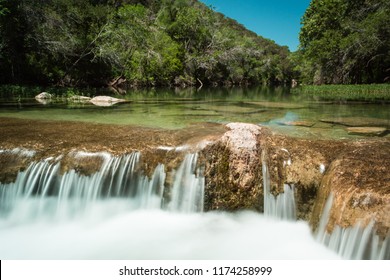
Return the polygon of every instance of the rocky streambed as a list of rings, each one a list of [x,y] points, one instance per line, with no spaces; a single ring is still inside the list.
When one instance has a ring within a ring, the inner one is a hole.
[[[142,168],[149,175],[159,163],[163,163],[169,171],[177,167],[187,152],[198,152],[199,156],[198,165],[202,166],[205,179],[205,196],[204,207],[206,211],[220,210],[233,211],[248,209],[262,212],[264,207],[263,170],[266,165],[268,170],[271,193],[276,196],[283,192],[285,185],[294,186],[297,218],[309,222],[314,230],[317,228],[328,197],[333,194],[333,202],[327,227],[330,233],[336,225],[345,228],[359,224],[366,225],[373,221],[376,232],[382,237],[387,237],[390,233],[390,174],[388,170],[390,161],[390,138],[376,138],[353,140],[319,140],[294,138],[275,133],[267,128],[251,124],[235,123],[224,125],[208,123],[199,123],[182,130],[163,130],[140,127],[95,124],[78,122],[39,121],[8,118],[1,118],[0,139],[0,182],[5,183],[12,182],[20,170],[24,170],[31,162],[46,159],[61,161],[61,172],[73,169],[88,176],[99,169],[102,161],[98,154],[81,159],[74,156],[75,151],[88,153],[107,152],[113,155],[122,155],[137,151],[142,152]],[[171,176],[166,176],[167,185]]]

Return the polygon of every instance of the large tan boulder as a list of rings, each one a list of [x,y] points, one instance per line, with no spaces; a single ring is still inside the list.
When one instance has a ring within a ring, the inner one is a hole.
[[[232,123],[227,125],[228,130],[220,139],[205,147],[201,152],[201,158],[205,163],[205,210],[223,210],[256,209],[260,210],[262,206],[262,195],[263,191],[261,185],[261,159],[258,138],[261,133],[263,128],[252,124],[236,123]]]

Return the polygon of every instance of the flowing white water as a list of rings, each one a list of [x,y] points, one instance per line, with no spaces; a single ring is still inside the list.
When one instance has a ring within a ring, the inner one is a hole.
[[[374,224],[372,221],[368,226],[363,227],[359,224],[349,228],[343,228],[336,226],[332,232],[328,233],[326,229],[333,200],[331,195],[325,205],[316,236],[318,241],[337,253],[345,259],[390,259],[390,238],[386,238],[383,242],[374,231]],[[275,197],[270,190],[270,177],[267,164],[265,158],[265,154],[263,154],[262,163],[264,198],[264,215],[284,220],[296,220],[296,209],[294,193],[294,187],[287,184],[284,185],[284,193],[281,193]]]
[[[326,230],[330,214],[331,207],[333,202],[333,196],[330,195],[325,205],[318,229],[316,235],[317,240],[336,252],[345,259],[371,259],[375,260],[390,259],[390,241],[388,237],[384,240],[380,240],[379,236],[375,234],[374,223],[372,222],[364,228],[359,223],[350,228],[342,228],[338,226],[335,226],[332,232],[328,233]]]
[[[144,175],[139,165],[140,152],[120,157],[114,157],[106,153],[93,154],[77,153],[75,157],[100,156],[103,160],[102,168],[97,172],[88,176],[80,174],[73,169],[61,174],[61,163],[52,159],[33,163],[24,171],[19,172],[15,182],[10,184],[0,184],[0,259],[7,259],[336,259],[340,257],[315,241],[307,224],[302,222],[284,221],[279,219],[295,219],[294,189],[286,186],[284,195],[274,196],[270,194],[268,170],[263,166],[266,190],[265,204],[267,216],[251,212],[231,213],[203,213],[204,179],[202,169],[197,166],[198,154],[188,154],[174,174],[172,186],[167,186],[164,165],[159,164],[150,177]],[[286,239],[285,232],[290,233]]]
[[[89,176],[82,175],[73,170],[60,174],[60,163],[47,160],[32,163],[26,170],[19,173],[15,182],[7,185],[0,184],[1,204],[1,214],[7,218],[15,221],[17,212],[18,220],[23,219],[29,220],[35,217],[47,216],[47,211],[57,219],[68,218],[78,215],[103,199],[110,197],[125,197],[132,198],[132,205],[136,208],[160,208],[163,194],[165,178],[164,165],[158,165],[153,175],[150,179],[136,169],[140,158],[140,153],[134,153],[120,157],[113,157],[106,153],[93,154],[104,159],[101,170]],[[75,158],[90,155],[78,154]],[[24,214],[20,209],[25,209]]]
[[[315,241],[307,224],[275,220],[256,213],[249,212],[235,213],[203,213],[204,179],[201,168],[197,168],[197,154],[188,154],[175,173],[170,195],[165,195],[165,173],[163,165],[158,165],[150,178],[142,174],[138,164],[141,154],[135,153],[121,157],[113,157],[107,153],[92,154],[79,153],[75,157],[92,156],[99,156],[103,158],[103,164],[100,171],[88,176],[82,175],[73,170],[60,174],[60,162],[49,160],[32,163],[26,170],[19,173],[15,182],[10,184],[0,184],[0,258],[6,259],[249,259],[333,259],[338,257]],[[289,233],[289,239],[283,238],[286,229]]]
[[[57,219],[64,218],[71,218],[77,215],[105,199],[112,198],[127,198],[133,209],[155,209],[166,208],[164,197],[165,180],[166,176],[164,165],[160,164],[156,167],[151,178],[145,176],[139,168],[140,153],[136,152],[131,154],[119,157],[114,157],[106,153],[99,153],[95,154],[81,153],[76,154],[74,158],[85,157],[102,157],[103,161],[100,171],[88,176],[80,174],[73,169],[60,175],[60,163],[49,160],[34,162],[24,171],[19,172],[15,182],[10,184],[0,184],[0,215],[15,222],[17,212],[18,220],[23,219],[29,220],[35,217],[46,217],[48,212]],[[188,154],[175,174],[169,208],[178,212],[190,212],[203,210],[204,179],[199,169],[195,170],[197,159],[197,154]],[[21,213],[21,209],[25,209],[24,214]]]
[[[0,229],[0,259],[6,259],[338,259],[338,256],[314,240],[307,224],[274,220],[253,212],[233,213],[188,213],[184,214],[160,210],[133,210],[128,208],[125,201],[115,200],[109,201],[102,201],[95,206],[91,215],[79,217],[66,222],[56,223],[44,221],[22,224],[15,226]],[[286,239],[286,232],[290,233]]]
[[[198,156],[195,152],[195,154],[187,154],[183,162],[177,171],[175,177],[172,192],[172,200],[170,205],[170,209],[174,211],[185,212],[199,212],[203,211],[204,183],[204,178],[200,169],[196,167]]]
[[[263,182],[264,198],[264,215],[268,216],[288,220],[296,220],[296,216],[294,190],[294,185],[284,184],[284,192],[276,196],[271,193],[270,186],[270,177],[267,164],[263,156],[262,165]]]

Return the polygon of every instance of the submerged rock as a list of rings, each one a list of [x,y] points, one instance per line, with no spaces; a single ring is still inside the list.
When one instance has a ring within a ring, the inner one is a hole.
[[[91,99],[90,100],[91,103],[97,106],[107,107],[122,102],[126,102],[126,100],[125,99],[121,99],[115,98],[108,96],[97,96]]]
[[[305,105],[300,104],[296,104],[289,102],[279,102],[261,101],[255,101],[251,102],[245,102],[245,103],[258,106],[269,108],[282,109],[300,109],[305,108]]]
[[[346,129],[348,132],[348,134],[360,135],[367,136],[383,136],[387,134],[388,130],[387,128],[381,127],[349,127]]]
[[[338,118],[333,118],[321,119],[320,121],[322,122],[334,124],[347,126],[354,127],[390,127],[390,121],[385,119],[374,118],[362,117],[336,117]]]
[[[306,121],[302,120],[303,121],[276,121],[276,124],[287,126],[296,126],[309,127],[313,127],[315,124],[315,122]]]
[[[91,100],[91,98],[89,97],[77,95],[74,95],[68,98],[68,100],[72,102],[87,102]]]

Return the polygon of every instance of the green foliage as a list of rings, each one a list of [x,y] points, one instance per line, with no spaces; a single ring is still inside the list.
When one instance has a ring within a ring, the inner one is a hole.
[[[0,0],[0,68],[1,74],[0,83],[26,83],[55,84],[64,86],[101,85],[113,84],[120,79],[129,85],[140,86],[181,86],[207,84],[285,84],[291,79],[292,65],[289,61],[289,52],[287,48],[282,47],[247,30],[236,22],[217,13],[196,0],[124,0],[120,1],[108,0],[24,0],[6,1]]]
[[[0,16],[2,16],[9,12],[9,11],[4,5],[5,0],[0,0]]]
[[[302,27],[300,35],[300,55],[302,79],[305,82],[318,84],[337,83],[382,83],[390,80],[390,2],[386,0],[360,0],[356,1],[348,0],[313,0],[302,19]]]
[[[317,99],[331,101],[353,101],[376,102],[390,102],[390,84],[371,84],[369,85],[324,85],[318,86],[312,85],[308,85],[292,89],[292,93],[295,94],[307,95]]]

